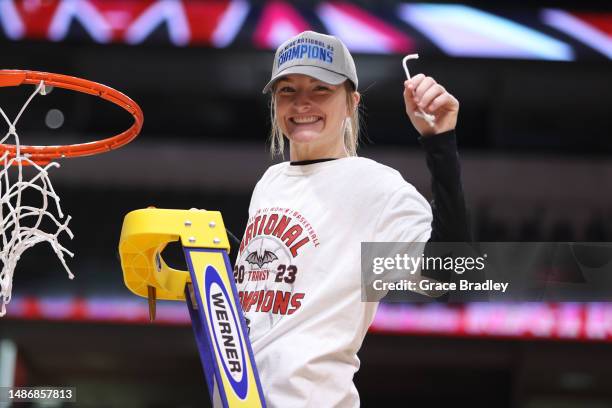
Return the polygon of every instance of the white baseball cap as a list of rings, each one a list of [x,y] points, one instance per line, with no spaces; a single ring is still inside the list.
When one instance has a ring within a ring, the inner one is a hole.
[[[305,31],[284,42],[276,51],[271,78],[264,88],[263,93],[268,93],[276,80],[290,74],[304,74],[333,85],[337,85],[348,79],[352,82],[356,91],[358,82],[354,60],[346,46],[336,37],[309,31]]]

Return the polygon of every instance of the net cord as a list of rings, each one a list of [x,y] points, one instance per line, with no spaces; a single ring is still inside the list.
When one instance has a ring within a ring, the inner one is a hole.
[[[435,116],[431,114],[425,112],[419,108],[418,112],[415,112],[415,116],[424,119],[428,123],[430,127],[435,127]],[[408,61],[413,59],[417,59],[419,58],[418,54],[410,54],[403,57],[402,63],[407,79],[411,81],[411,76],[408,69]],[[414,95],[414,90],[413,93]]]
[[[75,278],[67,265],[64,254],[73,257],[73,253],[59,243],[59,235],[64,232],[72,239],[74,235],[68,226],[71,219],[69,215],[65,217],[61,209],[60,200],[53,187],[49,175],[49,169],[54,168],[59,168],[60,164],[52,161],[43,166],[32,161],[27,154],[22,155],[19,136],[16,130],[17,123],[34,97],[39,94],[46,95],[45,83],[41,81],[26,101],[13,121],[9,119],[4,111],[0,106],[0,114],[9,126],[9,130],[0,141],[3,145],[9,138],[14,137],[15,156],[9,159],[9,152],[5,151],[0,157],[0,162],[3,166],[0,170],[0,230],[1,240],[0,261],[2,268],[0,274],[0,318],[6,314],[6,306],[11,301],[13,277],[16,266],[22,254],[28,249],[41,242],[46,242],[50,245],[66,271],[70,279]],[[40,208],[22,204],[22,193],[28,188],[39,192],[42,199],[42,204]],[[41,225],[44,220],[50,220],[57,229],[54,233],[41,230]],[[37,174],[29,180],[24,180],[23,169],[24,165],[36,170]],[[12,184],[8,174],[15,168],[17,175],[16,181]],[[57,217],[52,211],[51,203],[54,203]],[[25,220],[34,224],[26,225]]]

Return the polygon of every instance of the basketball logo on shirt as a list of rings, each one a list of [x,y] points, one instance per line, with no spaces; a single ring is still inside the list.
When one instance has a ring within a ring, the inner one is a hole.
[[[296,261],[305,247],[318,245],[318,239],[309,223],[296,211],[280,208],[260,209],[249,221],[240,248],[234,270],[234,275],[242,308],[249,321],[250,338],[254,341],[269,330],[283,318],[296,312],[300,307],[305,294],[294,289],[300,277],[300,270]]]

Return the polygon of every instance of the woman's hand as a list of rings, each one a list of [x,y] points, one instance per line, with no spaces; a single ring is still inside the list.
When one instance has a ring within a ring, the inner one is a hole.
[[[459,103],[457,99],[447,91],[431,77],[426,76],[423,74],[419,74],[404,82],[404,92],[403,94],[406,107],[406,111],[413,125],[422,136],[429,136],[455,129],[456,125],[459,108]],[[415,115],[420,109],[425,113],[434,115],[435,118],[433,127],[428,124],[426,120]]]

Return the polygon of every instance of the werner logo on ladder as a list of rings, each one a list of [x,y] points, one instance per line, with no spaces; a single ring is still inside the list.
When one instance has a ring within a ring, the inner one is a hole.
[[[151,318],[155,313],[155,303],[156,299],[183,300],[187,302],[194,332],[209,391],[214,404],[226,407],[266,407],[246,327],[239,304],[228,256],[230,248],[221,214],[215,211],[193,210],[173,210],[149,208],[130,212],[125,216],[119,247],[125,284],[134,293],[149,299]],[[183,247],[189,271],[183,271],[171,268],[165,262],[160,254],[168,243],[179,239]]]

